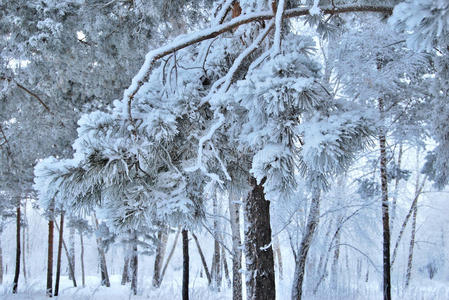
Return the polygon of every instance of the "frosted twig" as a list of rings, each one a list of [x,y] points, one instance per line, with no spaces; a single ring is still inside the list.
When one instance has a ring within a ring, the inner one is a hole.
[[[273,47],[273,51],[272,55],[273,57],[279,53],[280,53],[281,42],[282,22],[284,13],[285,1],[286,0],[279,0],[277,7],[276,15],[275,20],[275,33]]]

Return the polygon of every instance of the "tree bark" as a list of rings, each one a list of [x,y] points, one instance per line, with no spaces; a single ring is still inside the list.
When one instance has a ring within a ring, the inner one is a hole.
[[[20,205],[20,200],[18,200],[19,202],[17,206],[16,213],[17,213],[16,220],[16,258],[15,273],[13,281],[13,288],[12,293],[15,294],[17,293],[19,276],[20,270],[20,256],[21,252],[20,233],[21,226],[20,221],[21,216]]]
[[[152,283],[154,287],[160,287],[161,281],[161,273],[163,265],[162,266],[163,262],[167,245],[168,235],[165,228],[161,229],[158,233],[158,244],[157,246],[155,259],[154,266],[153,279]]]
[[[82,275],[82,286],[84,289],[85,285],[85,277],[84,260],[84,246],[83,235],[81,231],[79,232],[80,238],[81,249],[80,254],[81,269]]]
[[[122,274],[121,285],[125,285],[130,281],[129,278],[129,262],[130,264],[129,248],[127,245],[126,248],[124,248],[126,252],[124,258],[124,262]]]
[[[247,199],[244,204],[245,219],[246,223],[245,238],[245,252],[247,268],[246,274],[247,296],[247,300],[256,300],[275,299],[276,292],[275,287],[275,277],[273,253],[271,242],[271,235],[270,212],[269,208],[270,202],[265,199],[263,184],[265,179],[258,185],[255,178],[251,177],[249,181],[251,188]]]
[[[237,192],[234,188],[231,187],[229,193],[229,198],[228,196],[229,204],[230,220],[232,239],[232,280],[233,300],[242,300],[242,276],[241,272],[242,264],[242,257],[240,229],[240,199]]]
[[[47,263],[47,272],[46,293],[48,297],[52,297],[53,291],[52,283],[53,265],[53,249],[54,229],[53,212],[51,211],[50,219],[48,223],[48,242]]]
[[[27,203],[25,199],[23,210],[23,215],[24,223],[22,227],[22,268],[23,276],[25,280],[25,284],[27,281],[26,260],[26,245],[27,247],[26,240],[26,234],[28,223],[27,225],[27,220],[26,207]]]
[[[99,254],[100,262],[101,281],[101,285],[108,287],[110,287],[110,282],[106,263],[106,259],[104,249],[102,245],[102,243],[101,238],[97,236],[96,241]],[[98,220],[94,214],[93,219],[94,217],[94,223],[96,227],[97,231],[99,229],[99,225]]]
[[[231,287],[231,281],[230,279],[228,266],[226,257],[225,253],[225,249],[222,245],[221,247],[221,257],[224,273],[228,288]]]
[[[65,242],[63,238],[60,240],[62,241],[62,245],[64,249],[68,264],[69,268],[69,272],[73,275],[72,278],[73,286],[76,287],[77,287],[77,285],[75,277],[73,271],[73,269],[70,263],[70,256],[68,250],[68,249]],[[59,226],[55,222],[55,226],[58,231],[59,233],[60,231]]]
[[[64,214],[62,211],[60,217],[59,236],[58,244],[57,261],[56,274],[55,283],[55,287],[54,296],[58,296],[59,292],[60,273],[61,267],[62,247],[63,234],[64,218]]]
[[[393,232],[393,227],[394,229],[396,215],[397,201],[398,194],[399,188],[399,180],[400,182],[399,174],[396,174],[395,185],[392,200],[392,207],[390,223],[390,231]],[[403,145],[401,141],[399,148],[398,158],[397,163],[397,170],[399,171],[401,167],[402,161],[403,149]]]
[[[188,231],[185,229],[182,230],[183,252],[183,271],[182,292],[182,300],[188,300],[189,298],[189,250]]]
[[[75,229],[74,227],[70,227],[69,236],[69,250],[70,260],[70,264],[72,267],[73,275],[75,275]],[[69,271],[69,279],[73,280],[72,276],[72,272]]]
[[[133,235],[132,248],[131,266],[132,272],[131,285],[131,289],[134,295],[137,295],[137,289],[138,269],[138,254],[137,235],[135,231],[134,231]]]
[[[380,156],[380,167],[381,189],[382,199],[381,203],[382,211],[383,235],[383,296],[384,300],[391,300],[391,278],[390,274],[391,270],[390,249],[390,239],[389,208],[388,191],[387,168],[386,139],[384,128],[381,128],[379,134]],[[379,98],[379,110],[381,114],[381,118],[383,119],[384,112],[384,108],[383,99]]]
[[[292,291],[292,300],[300,300],[302,297],[303,287],[303,283],[305,275],[305,270],[308,252],[314,236],[317,227],[319,223],[320,201],[320,192],[316,190],[313,194],[305,231],[301,242],[299,251],[297,257],[296,256],[295,269]]]
[[[405,286],[408,287],[410,282],[412,269],[413,261],[413,256],[415,240],[416,230],[416,223],[417,209],[417,205],[415,205],[413,211],[412,223],[411,240],[410,238],[409,252],[407,268],[406,275],[406,279]]]
[[[215,290],[220,291],[221,284],[222,278],[221,270],[220,249],[220,245],[218,241],[219,235],[218,209],[217,200],[214,196],[213,203],[213,209],[214,219],[213,223],[214,229],[214,250],[211,269],[212,288]]]

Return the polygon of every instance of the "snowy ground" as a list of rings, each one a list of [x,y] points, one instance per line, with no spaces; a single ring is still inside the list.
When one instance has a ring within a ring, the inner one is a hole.
[[[138,296],[133,296],[130,292],[129,286],[124,286],[120,285],[120,275],[113,275],[111,278],[111,287],[109,288],[99,286],[99,278],[93,277],[87,277],[87,286],[84,288],[73,288],[71,283],[65,275],[62,278],[59,297],[54,297],[54,299],[66,300],[115,300],[128,299],[139,300],[146,299],[169,300],[181,299],[181,280],[174,278],[164,283],[160,289],[155,289],[151,287],[150,281],[145,282],[145,287],[141,288]],[[370,285],[362,287],[355,287],[352,289],[347,286],[340,286],[336,290],[322,289],[319,294],[315,295],[306,291],[304,299],[332,300],[343,299],[377,300],[382,298],[381,292],[378,286]],[[445,282],[433,281],[424,281],[419,285],[411,286],[407,291],[403,291],[393,290],[393,299],[422,300],[430,299],[435,300],[444,300],[449,299],[449,288]],[[0,299],[5,300],[39,300],[48,299],[45,295],[45,280],[38,280],[30,281],[26,284],[21,286],[17,295],[11,295],[11,284],[12,278],[7,277],[4,285],[0,285]],[[193,277],[190,287],[190,296],[192,300],[223,300],[232,299],[232,293],[230,288],[219,293],[211,290],[207,287],[207,283],[204,279]],[[277,299],[290,299],[290,280],[283,280],[278,282],[277,291]]]

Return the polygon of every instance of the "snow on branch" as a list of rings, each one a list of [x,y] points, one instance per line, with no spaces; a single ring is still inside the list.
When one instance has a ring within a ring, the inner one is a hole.
[[[128,116],[132,124],[134,124],[134,120],[131,113],[131,102],[139,90],[148,79],[156,61],[167,55],[195,44],[218,36],[242,25],[258,21],[270,20],[274,18],[273,12],[269,11],[246,14],[232,19],[228,22],[210,27],[191,34],[185,35],[164,46],[149,52],[145,57],[145,61],[138,73],[133,79],[129,88],[125,90],[124,95],[123,102],[128,104]],[[333,7],[321,8],[322,14],[336,14],[354,12],[374,12],[392,14],[393,6],[367,6],[353,5],[351,6]],[[309,7],[300,7],[284,11],[284,18],[289,18],[310,15]]]

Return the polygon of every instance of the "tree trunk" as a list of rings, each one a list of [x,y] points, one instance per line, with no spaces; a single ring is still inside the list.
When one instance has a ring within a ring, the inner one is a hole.
[[[136,232],[134,231],[133,235],[132,248],[131,266],[132,272],[131,285],[131,289],[134,295],[137,295],[137,289],[138,269],[138,243],[137,245],[138,240]]]
[[[197,246],[198,251],[202,262],[203,266],[208,282],[209,286],[211,283],[211,276],[208,268],[207,263],[202,250],[199,243],[196,235],[192,232],[192,235]]]
[[[229,274],[229,270],[228,268],[227,261],[225,253],[225,249],[222,245],[221,248],[221,257],[224,273],[228,288],[231,287],[231,282]]]
[[[101,238],[97,236],[96,241],[99,254],[100,262],[101,282],[102,287],[103,286],[110,287],[110,282],[106,263],[106,259],[104,249],[102,245],[102,243]],[[99,229],[99,225],[98,220],[94,213],[93,219],[94,217],[94,223],[96,227],[97,231]]]
[[[295,269],[292,291],[292,300],[300,300],[302,297],[303,287],[303,283],[305,275],[305,270],[308,252],[314,236],[317,227],[319,222],[320,200],[320,192],[316,190],[312,196],[312,199],[308,217],[305,232],[302,239],[297,257],[296,256]]]
[[[3,283],[3,262],[2,245],[1,240],[2,232],[2,228],[0,228],[0,285],[4,284]],[[4,224],[0,224],[1,227]]]
[[[27,204],[26,199],[24,203],[23,214],[24,226],[22,226],[22,268],[23,276],[25,280],[25,283],[27,283],[27,279],[26,262],[26,245],[27,247],[26,240],[27,222],[26,206]]]
[[[189,250],[188,231],[185,229],[182,230],[183,252],[183,271],[182,292],[182,300],[188,300],[189,298]]]
[[[72,267],[73,275],[75,275],[75,229],[74,227],[70,227],[69,236],[69,248],[70,264]],[[69,271],[69,279],[72,280],[72,272]]]
[[[47,263],[47,272],[46,293],[48,297],[52,297],[53,292],[52,291],[53,287],[52,286],[53,262],[53,249],[54,229],[53,212],[51,212],[50,219],[48,223],[48,242]]]
[[[161,229],[158,233],[158,244],[157,246],[155,259],[154,266],[153,280],[152,283],[154,287],[160,287],[161,282],[160,277],[161,279],[161,273],[163,265],[163,262],[167,245],[168,235],[165,228]]]
[[[390,231],[393,232],[394,225],[396,216],[397,200],[399,188],[399,180],[400,182],[399,174],[394,174],[396,175],[395,184],[392,200],[392,204],[390,224]],[[397,169],[399,172],[402,163],[403,147],[403,145],[401,141],[399,148],[398,158],[397,163]]]
[[[125,285],[130,281],[129,278],[129,262],[130,264],[129,248],[127,244],[126,248],[124,248],[126,252],[124,256],[124,264],[122,274],[121,285]]]
[[[72,278],[73,286],[76,287],[77,287],[77,285],[75,277],[73,271],[73,269],[70,263],[70,256],[68,250],[68,249],[65,242],[63,238],[61,239],[62,243],[64,249],[68,264],[69,268],[69,272],[73,275]],[[59,233],[60,233],[60,229],[56,222],[55,225],[55,226]]]
[[[63,234],[64,218],[64,214],[62,211],[60,217],[59,236],[58,244],[57,261],[56,273],[55,284],[55,289],[54,296],[58,296],[59,292],[60,273],[61,267],[62,246]]]
[[[380,156],[380,168],[381,186],[382,200],[381,204],[382,210],[383,236],[383,296],[384,300],[391,300],[391,278],[390,274],[391,270],[390,259],[390,243],[389,210],[388,191],[387,168],[386,138],[384,128],[381,128],[379,134]],[[384,109],[383,99],[379,98],[379,109],[383,119]]]
[[[232,280],[233,300],[242,300],[242,275],[241,271],[242,263],[242,257],[240,229],[240,198],[234,188],[231,187],[229,193],[229,204],[230,220],[232,239],[232,249],[233,253],[232,258]]]
[[[20,221],[21,216],[20,207],[20,200],[18,200],[19,202],[17,206],[16,213],[17,213],[16,222],[16,258],[15,273],[13,283],[13,291],[12,289],[13,294],[17,293],[19,276],[20,270],[20,256],[21,252],[20,233],[20,228],[21,230]]]
[[[166,261],[164,265],[164,267],[162,271],[160,280],[162,284],[162,281],[163,279],[169,263],[174,253],[176,247],[177,241],[179,237],[180,231],[181,231],[180,228],[179,228],[175,236],[175,238],[171,249]]]
[[[412,226],[411,236],[409,248],[408,265],[407,263],[406,279],[405,286],[408,287],[410,282],[411,276],[412,267],[413,259],[414,246],[415,242],[416,228],[417,205],[415,205],[413,209]]]
[[[246,274],[247,296],[247,300],[254,300],[275,299],[276,292],[275,287],[275,277],[273,251],[271,244],[271,232],[269,202],[265,198],[263,186],[265,179],[258,185],[255,178],[251,177],[250,180],[251,190],[244,205],[245,219],[246,223],[245,238],[245,252],[247,268]]]
[[[222,278],[221,270],[220,249],[220,245],[218,241],[219,236],[219,227],[218,216],[219,212],[218,209],[217,200],[214,196],[213,203],[213,211],[214,219],[213,223],[214,229],[214,250],[211,269],[212,288],[215,290],[220,291],[221,284]]]
[[[283,269],[282,256],[279,242],[279,238],[277,234],[274,238],[274,252],[277,259],[279,274],[279,279],[282,280],[283,278]]]
[[[81,269],[82,275],[82,286],[84,289],[85,285],[85,277],[84,260],[84,246],[83,235],[81,231],[79,232],[80,238],[81,249],[80,254]]]

